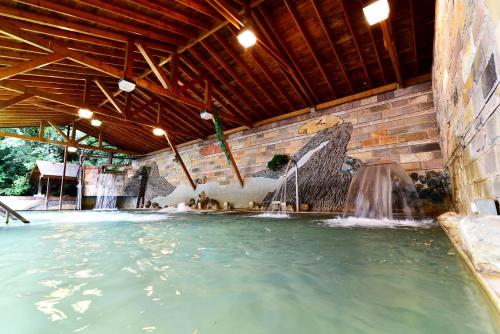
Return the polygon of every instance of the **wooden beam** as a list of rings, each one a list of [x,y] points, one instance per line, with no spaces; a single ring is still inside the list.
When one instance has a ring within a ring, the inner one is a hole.
[[[295,25],[298,29],[307,47],[322,75],[326,83],[334,97],[337,95],[335,91],[333,82],[331,82],[330,78],[327,74],[322,62],[318,57],[313,47],[312,42],[310,38],[304,28],[302,23],[299,20],[298,14],[294,6],[290,0],[284,0],[284,1],[289,13],[290,14]]]
[[[273,104],[277,111],[281,109],[281,107],[275,97],[271,95],[267,89],[263,86],[262,82],[258,79],[256,74],[252,70],[226,40],[222,38],[217,33],[213,35],[217,41],[222,45],[224,49],[243,70],[245,74],[247,74],[253,82],[267,99]],[[234,31],[233,32],[232,36],[235,36]]]
[[[263,72],[267,79],[279,93],[283,99],[290,109],[294,109],[290,95],[286,91],[280,84],[273,73],[269,70],[269,66],[266,64],[264,62],[257,52],[253,51],[250,53],[260,71]]]
[[[124,72],[120,69],[112,66],[76,51],[68,49],[61,43],[49,39],[24,32],[12,25],[8,24],[0,24],[0,31],[6,35],[33,45],[50,52],[58,52],[62,54],[76,62],[104,73],[116,78],[120,78]],[[144,78],[138,76],[131,78],[138,86],[188,105],[201,109],[203,108],[203,102],[194,100],[190,98],[180,95],[174,95],[168,90]]]
[[[233,8],[223,0],[207,0],[208,3],[222,16],[230,23],[236,28],[239,30],[240,28],[244,26],[244,24],[242,20]]]
[[[22,94],[17,96],[10,99],[10,100],[3,102],[0,103],[0,111],[17,104],[22,102],[32,97],[33,97],[33,95],[25,93]]]
[[[130,36],[127,42],[125,55],[124,68],[124,78],[128,79],[133,77],[134,54],[135,42],[133,38],[131,37]]]
[[[269,29],[268,30],[271,35],[277,42],[279,46],[283,51],[282,53],[288,58],[293,66],[294,70],[290,73],[311,106],[318,101],[318,98],[313,89],[312,89],[303,72],[302,69],[292,55],[291,51],[281,39],[277,31],[274,27],[270,19],[266,15],[262,8],[258,8],[260,13],[264,19],[264,21]]]
[[[228,156],[231,168],[232,168],[235,175],[239,182],[241,187],[244,187],[244,181],[240,173],[235,161],[231,150],[223,134],[222,133],[221,139],[223,142],[227,151]],[[214,127],[215,125],[215,119],[213,118]]]
[[[179,3],[183,4],[183,5],[195,10],[212,18],[216,19],[220,19],[220,16],[212,7],[205,5],[205,1],[203,0],[201,2],[197,0],[175,0]]]
[[[35,57],[28,61],[23,62],[4,68],[0,68],[0,80],[6,79],[16,75],[31,71],[31,70],[39,68],[58,61],[65,58],[65,56],[58,53],[50,53],[50,54],[42,56]]]
[[[199,63],[200,62],[219,82],[226,87],[227,90],[233,95],[240,100],[240,103],[245,106],[251,112],[253,116],[258,117],[258,115],[253,109],[253,107],[246,97],[238,91],[232,87],[226,79],[205,59],[201,53],[194,48],[189,51]],[[242,113],[241,115],[248,118],[248,115],[246,113]]]
[[[177,149],[173,143],[168,133],[168,132],[165,131],[165,137],[168,143],[174,154],[177,161],[181,166],[182,169],[190,184],[194,191],[195,189],[196,191],[196,185],[192,179],[190,174],[183,161]]]
[[[76,9],[77,8],[63,5],[50,0],[21,0],[25,3],[39,7],[45,10],[50,10],[63,15],[76,17],[80,19],[103,25],[122,31],[135,34],[153,39],[159,41],[176,45],[184,45],[188,41],[184,38],[180,38],[175,36],[157,32],[144,28],[126,23],[123,21],[114,19],[88,12]]]
[[[177,21],[199,28],[204,30],[208,30],[211,28],[209,22],[199,19],[194,16],[184,14],[180,11],[169,8],[163,4],[161,4],[157,1],[145,0],[134,0],[134,2],[144,7],[157,12],[163,15],[171,18]],[[194,37],[193,35],[189,37]]]
[[[119,3],[115,4],[111,3],[106,0],[103,1],[99,0],[78,0],[78,1],[92,6],[99,9],[107,11],[115,15],[119,15],[126,18],[145,24],[154,26],[160,29],[168,32],[178,34],[190,38],[196,38],[197,36],[195,32],[178,24],[173,24],[159,18],[149,15],[144,15],[135,10],[130,10],[120,6]],[[148,8],[149,1],[145,0],[135,0],[134,2],[144,6],[144,7]],[[156,7],[164,7],[164,6],[157,4]],[[193,18],[187,16],[188,20]],[[180,13],[177,14],[185,16]]]
[[[49,144],[61,146],[66,146],[69,144],[64,141],[50,140],[45,138],[41,139],[39,137],[35,137],[23,135],[2,131],[0,131],[0,137],[9,137],[21,139],[31,141]],[[137,153],[124,150],[99,147],[88,145],[84,145],[73,143],[72,145],[75,147],[85,149],[97,150],[105,152],[121,153],[125,154],[134,155]]]
[[[328,28],[328,24],[319,6],[318,0],[310,0],[317,18],[329,44],[330,48],[332,51],[337,64],[340,69],[345,81],[347,84],[351,92],[354,92],[353,87],[348,75],[347,70],[344,64],[341,60],[338,53],[332,34]]]
[[[415,65],[416,71],[415,75],[419,75],[419,66],[418,51],[416,37],[415,21],[413,0],[408,0],[409,13],[410,17],[411,27],[412,42],[414,53]]]
[[[380,26],[382,30],[384,42],[385,47],[388,52],[393,68],[396,78],[397,83],[401,85],[402,83],[402,79],[399,61],[394,40],[392,34],[390,30],[390,26],[388,25],[387,20],[380,22]]]
[[[168,78],[164,72],[163,68],[157,64],[148,50],[140,43],[136,43],[136,45],[139,51],[150,67],[151,70],[156,77],[160,82],[164,89],[168,89],[170,83]]]
[[[171,89],[173,93],[173,94],[177,94],[179,85],[178,83],[179,77],[179,68],[178,70],[179,64],[179,55],[176,53],[172,55],[171,68]]]
[[[96,79],[94,79],[94,81],[97,86],[106,97],[109,101],[120,114],[124,115],[124,111],[122,107],[115,99],[111,92],[108,91],[108,90],[100,80]]]
[[[66,145],[64,148],[63,167],[63,172],[61,178],[60,190],[59,199],[59,210],[62,210],[63,198],[64,187],[66,172],[67,166],[67,162],[68,148]]]
[[[245,112],[240,108],[240,104],[238,103],[231,97],[219,88],[218,89],[217,85],[213,87],[216,94],[214,97],[220,104],[232,117],[227,117],[226,113],[221,113],[221,118],[225,118],[234,122],[237,124],[244,125],[250,124],[251,120]],[[201,72],[201,71],[195,64],[185,57],[181,57],[182,61],[187,65],[181,68],[185,74],[193,80],[197,77],[204,76],[209,76]],[[241,120],[234,118],[240,116]],[[234,110],[234,111],[229,108],[231,106]]]
[[[341,8],[346,25],[351,36],[356,50],[362,65],[363,71],[367,80],[368,86],[372,88],[372,82],[370,77],[364,60],[361,53],[357,40],[353,31],[349,17],[344,5],[344,0],[340,0],[339,2],[341,6]]]
[[[68,144],[71,143],[71,139],[60,129],[60,127],[53,123],[53,122],[49,120],[47,121],[52,127],[60,136],[64,138],[64,139]]]
[[[250,88],[246,82],[244,82],[240,75],[229,65],[213,47],[213,46],[205,41],[201,42],[201,44],[208,52],[222,67],[225,71],[229,73],[236,83],[251,97],[252,101],[258,105],[262,110],[264,112],[268,111],[266,107],[260,98],[255,94],[254,90]]]

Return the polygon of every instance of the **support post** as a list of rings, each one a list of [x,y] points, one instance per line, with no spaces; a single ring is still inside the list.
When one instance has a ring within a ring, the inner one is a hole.
[[[167,132],[165,130],[165,137],[175,156],[181,167],[189,182],[193,189],[194,190],[196,190],[196,185],[192,179],[182,159],[175,146],[171,140]]]
[[[39,177],[38,186],[38,194],[36,195],[41,195],[42,193],[42,180],[43,182],[42,176]]]
[[[67,149],[68,151],[67,145],[64,150],[63,170],[61,181],[60,191],[59,202],[59,210],[62,210],[63,196],[64,182],[66,173],[67,161]]]
[[[49,199],[50,195],[50,177],[48,177],[47,180],[46,192],[45,197],[45,210],[48,210]]]

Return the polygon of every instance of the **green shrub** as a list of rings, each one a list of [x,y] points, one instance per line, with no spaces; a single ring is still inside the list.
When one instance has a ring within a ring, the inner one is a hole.
[[[267,165],[270,170],[275,171],[279,170],[280,169],[289,162],[289,157],[286,155],[274,155],[274,157],[269,161]]]

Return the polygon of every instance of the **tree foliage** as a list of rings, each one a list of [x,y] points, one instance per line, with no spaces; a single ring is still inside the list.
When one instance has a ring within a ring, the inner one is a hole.
[[[52,162],[62,162],[64,154],[64,147],[7,137],[0,137],[0,195],[14,196],[27,195],[33,194],[35,190],[35,185],[30,183],[30,178],[31,172],[35,166],[37,160],[42,160]],[[36,128],[19,128],[15,129],[1,129],[4,131],[23,135],[34,136],[38,136],[40,131]],[[62,140],[53,128],[45,128],[45,138],[56,140]],[[78,162],[79,158],[78,153],[68,154],[68,162]],[[92,137],[83,140],[81,144],[93,145],[98,140]],[[91,165],[103,163],[104,159],[89,159],[86,163]],[[77,131],[77,139],[85,134]],[[86,150],[86,153],[91,153],[91,150]]]

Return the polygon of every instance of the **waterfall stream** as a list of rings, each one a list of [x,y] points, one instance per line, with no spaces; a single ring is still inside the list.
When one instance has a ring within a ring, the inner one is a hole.
[[[402,214],[407,218],[411,218],[412,214],[412,209],[409,204],[410,200],[418,198],[418,195],[411,179],[400,165],[396,163],[383,162],[375,164],[363,166],[356,174],[353,178],[348,192],[345,212],[353,212],[355,217],[361,217],[378,219],[387,218],[392,219],[395,212]]]
[[[117,177],[123,177],[123,175],[112,173],[102,173],[97,175],[97,195],[95,209],[117,209]]]

